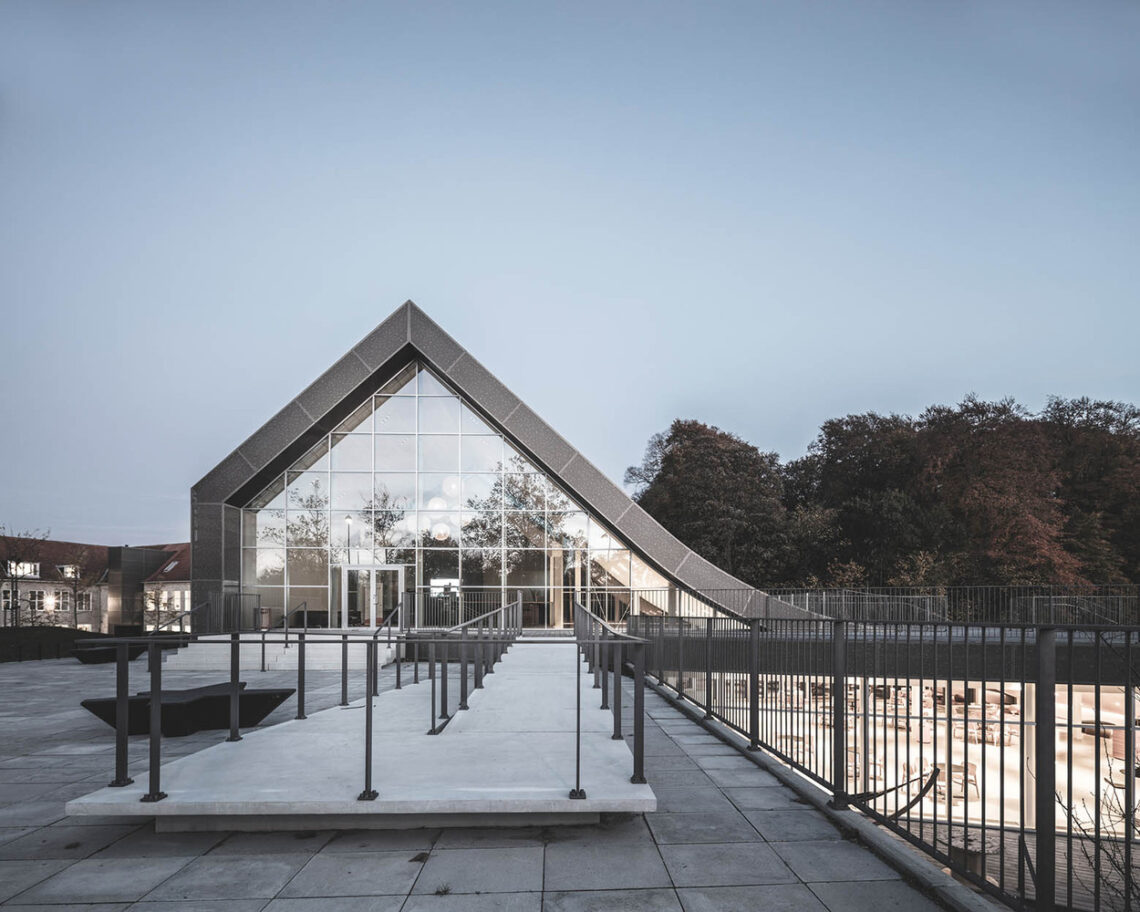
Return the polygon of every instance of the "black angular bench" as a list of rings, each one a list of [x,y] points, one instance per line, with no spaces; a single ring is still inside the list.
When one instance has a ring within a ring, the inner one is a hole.
[[[231,684],[222,684],[179,690],[163,690],[161,694],[161,732],[164,737],[182,737],[199,731],[229,728]],[[239,727],[254,727],[296,692],[293,688],[247,690],[245,682],[239,682]],[[128,698],[128,735],[150,734],[150,691],[144,691]],[[112,727],[116,728],[116,698],[83,699],[81,706]]]
[[[77,645],[70,654],[84,664],[105,664],[115,662],[118,654],[115,646],[83,646]],[[146,651],[146,645],[128,645],[128,657],[132,661]]]

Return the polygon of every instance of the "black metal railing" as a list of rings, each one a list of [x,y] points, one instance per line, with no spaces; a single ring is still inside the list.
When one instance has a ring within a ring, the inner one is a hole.
[[[411,685],[430,684],[430,722],[427,733],[438,736],[456,712],[466,710],[470,689],[483,689],[485,681],[510,648],[518,643],[576,645],[592,661],[608,661],[614,677],[614,694],[621,694],[618,680],[624,656],[632,656],[636,676],[634,708],[633,782],[644,782],[644,641],[621,634],[611,628],[596,628],[600,639],[591,639],[584,628],[575,642],[566,638],[521,637],[523,601],[520,593],[514,601],[444,631],[400,631],[388,623],[373,630],[294,630],[290,641],[297,648],[296,719],[305,719],[306,675],[305,643],[339,643],[341,647],[341,704],[347,704],[350,645],[365,646],[364,781],[359,800],[374,800],[378,795],[372,780],[374,712],[373,699],[379,692],[380,647],[387,644],[393,649],[396,690],[405,687],[411,664]],[[161,651],[164,643],[230,650],[228,737],[230,741],[240,740],[241,662],[242,645],[286,644],[286,630],[233,631],[225,638],[195,640],[189,635],[172,634],[166,639],[152,637],[104,638],[93,642],[116,648],[116,731],[115,772],[110,786],[122,787],[133,783],[128,774],[130,655],[132,647],[147,647],[149,688],[148,786],[142,802],[157,802],[166,798],[161,778],[163,691]],[[580,716],[575,761],[576,787],[581,790]],[[615,737],[621,737],[620,695],[615,700]]]
[[[736,621],[717,618],[632,618],[627,628],[648,641],[650,672],[659,682],[741,735],[741,746],[765,750],[832,793],[834,807],[854,806],[919,846],[966,879],[1009,904],[1101,910],[1140,909],[1140,880],[1134,872],[1140,824],[1137,706],[1140,677],[1140,628],[796,620]]]
[[[576,674],[580,674],[584,657],[587,671],[594,677],[594,688],[601,690],[601,709],[611,709],[614,724],[612,738],[623,741],[622,696],[622,672],[627,663],[631,666],[634,680],[633,733],[632,743],[633,765],[632,783],[641,784],[646,782],[644,771],[644,687],[646,664],[646,643],[644,639],[619,630],[578,602],[574,606],[574,635],[581,658],[576,658]],[[576,784],[569,796],[574,799],[586,798],[581,782],[581,687],[577,687]]]
[[[770,596],[784,603],[818,615],[849,620],[936,621],[1071,625],[1140,625],[1140,586],[1132,584],[1113,585],[1075,585],[892,587],[815,589],[773,588],[768,590]]]

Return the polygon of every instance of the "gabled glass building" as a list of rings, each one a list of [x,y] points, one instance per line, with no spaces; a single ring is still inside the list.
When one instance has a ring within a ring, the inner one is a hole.
[[[681,590],[747,590],[744,584],[700,558],[656,523],[409,301],[192,488],[193,604],[230,592],[258,596],[263,624],[307,622],[311,626],[375,626],[397,610],[404,626],[449,624],[522,596],[527,625],[559,627],[569,623],[574,599],[617,621],[631,613],[676,613]]]

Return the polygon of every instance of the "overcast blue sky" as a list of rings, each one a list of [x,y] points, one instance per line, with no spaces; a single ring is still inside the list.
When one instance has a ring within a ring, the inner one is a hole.
[[[916,412],[928,404],[1011,395],[1037,409],[1049,394],[1140,400],[1140,182],[1140,6],[1132,2],[598,3],[69,3],[5,0],[0,6],[0,523],[109,545],[187,538],[189,486],[403,301],[411,298],[615,481],[674,417],[701,418],[789,459],[802,454],[825,418],[865,410]]]

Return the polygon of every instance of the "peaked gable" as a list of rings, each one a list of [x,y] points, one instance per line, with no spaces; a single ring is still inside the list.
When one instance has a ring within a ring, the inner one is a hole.
[[[423,361],[455,388],[464,399],[525,455],[554,478],[661,573],[680,585],[699,590],[751,590],[748,586],[698,555],[668,532],[515,395],[411,301],[406,302],[201,479],[192,489],[192,522],[195,549],[218,552],[213,560],[194,560],[194,579],[228,581],[238,577],[223,555],[225,532],[237,522],[236,511],[271,479],[346,419],[379,383],[413,360]],[[746,600],[732,599],[734,611],[758,612],[766,596],[754,589]],[[221,530],[222,541],[207,532],[204,541],[198,530]]]

